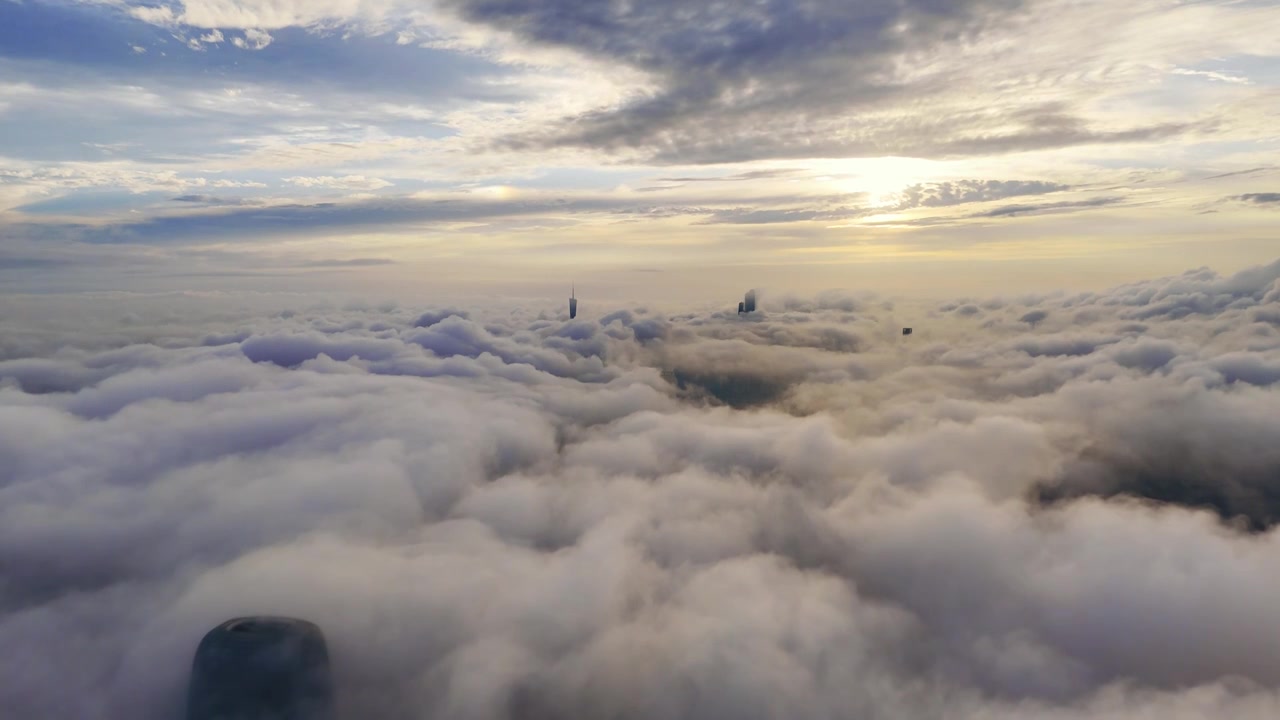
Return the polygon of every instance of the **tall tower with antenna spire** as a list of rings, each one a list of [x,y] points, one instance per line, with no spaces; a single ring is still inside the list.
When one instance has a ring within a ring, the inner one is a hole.
[[[576,291],[573,285],[571,283],[571,297],[569,300],[569,312],[571,320],[576,318],[577,308]]]

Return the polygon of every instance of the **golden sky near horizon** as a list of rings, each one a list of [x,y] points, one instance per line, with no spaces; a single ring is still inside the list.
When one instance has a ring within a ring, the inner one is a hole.
[[[553,292],[573,281],[587,293],[703,300],[749,285],[791,293],[846,286],[904,295],[1023,292],[1053,287],[1090,288],[1207,265],[1225,273],[1276,259],[1280,208],[1280,7],[1268,2],[1104,2],[1100,0],[828,1],[581,3],[571,0],[325,0],[189,0],[161,3],[114,0],[0,3],[0,277],[8,291],[157,290],[192,287],[412,293],[425,283],[440,292]]]

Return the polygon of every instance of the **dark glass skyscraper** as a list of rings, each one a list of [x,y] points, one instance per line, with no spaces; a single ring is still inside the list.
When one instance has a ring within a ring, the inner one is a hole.
[[[206,634],[197,648],[191,669],[186,720],[328,720],[332,719],[333,690],[326,642],[318,626],[307,621],[281,617],[243,617],[226,621]]]

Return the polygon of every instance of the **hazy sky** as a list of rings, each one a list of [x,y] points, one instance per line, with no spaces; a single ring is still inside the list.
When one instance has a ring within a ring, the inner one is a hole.
[[[1093,288],[1207,264],[1227,273],[1274,259],[1280,207],[1280,6],[1264,1],[1088,0],[648,0],[148,0],[0,0],[0,281],[8,291],[219,289],[375,290],[389,294],[466,290],[555,295],[572,280],[589,294],[709,300],[755,285],[787,292],[837,286],[919,294],[970,292],[994,282],[1005,292],[1064,286]]]

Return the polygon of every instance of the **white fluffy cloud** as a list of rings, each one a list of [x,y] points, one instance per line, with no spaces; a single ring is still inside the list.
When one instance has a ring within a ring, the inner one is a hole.
[[[285,182],[301,187],[312,188],[330,188],[356,190],[375,190],[391,186],[394,184],[379,178],[372,178],[361,175],[348,175],[339,177],[331,176],[295,176],[285,178]]]
[[[261,29],[255,28],[250,28],[245,30],[242,36],[233,37],[232,42],[235,46],[242,49],[259,50],[263,49],[272,43],[273,37],[267,32]]]
[[[535,308],[291,307],[287,298],[229,300],[183,297],[15,298],[0,323],[0,704],[20,717],[169,718],[178,711],[194,643],[215,623],[240,613],[301,615],[322,625],[332,647],[342,718],[742,717],[786,718],[1271,718],[1280,706],[1280,645],[1263,629],[1280,622],[1280,504],[1275,486],[1280,438],[1280,262],[1224,278],[1205,270],[1090,294],[960,301],[938,308],[903,338],[889,304],[866,297],[761,298],[761,313],[668,314],[587,308],[578,320]]]

